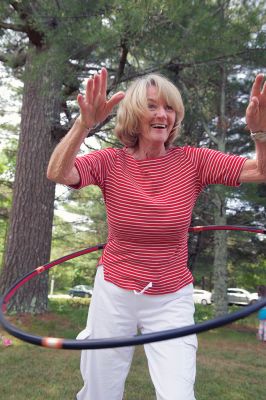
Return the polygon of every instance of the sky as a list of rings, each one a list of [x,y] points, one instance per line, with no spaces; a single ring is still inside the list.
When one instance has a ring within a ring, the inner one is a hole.
[[[20,119],[21,97],[16,94],[16,90],[21,89],[23,86],[22,82],[16,79],[10,77],[1,63],[0,64],[0,150],[4,146],[6,142],[10,137],[10,131],[5,130],[1,125],[7,123],[17,125],[20,123]]]

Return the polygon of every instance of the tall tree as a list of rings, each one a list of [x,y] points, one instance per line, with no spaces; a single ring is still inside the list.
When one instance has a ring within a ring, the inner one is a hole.
[[[63,14],[70,6],[70,2],[65,2],[63,10],[58,2],[45,1],[42,5],[28,1],[6,1],[1,4],[2,12],[2,18],[0,25],[2,29],[20,32],[20,36],[11,35],[6,53],[1,55],[3,60],[12,65],[19,52],[24,52],[23,60],[25,64],[23,74],[24,85],[21,118],[20,136],[17,159],[9,233],[8,233],[3,271],[1,278],[1,286],[2,292],[18,277],[49,260],[51,239],[55,185],[46,179],[47,164],[51,153],[56,143],[53,133],[60,120],[60,114],[63,102],[62,89],[71,86],[71,81],[66,74],[71,67],[70,60],[71,55],[78,51],[83,54],[92,50],[91,38],[73,50],[72,46],[77,44],[77,38],[71,40],[72,33],[67,22],[60,23],[57,17]],[[11,305],[14,310],[21,311],[44,312],[47,308],[47,300],[48,280],[47,275],[33,282],[29,282],[28,286],[19,291],[12,301]],[[86,22],[88,30],[97,28],[97,20],[93,16],[94,11],[100,8],[93,2],[88,2],[86,12],[88,17],[92,17],[92,22]],[[13,60],[9,53],[13,45],[14,53]],[[71,14],[74,24],[76,25],[75,14]],[[19,47],[14,45],[19,40]],[[78,14],[81,9],[77,7]],[[101,29],[100,20],[98,25]],[[67,40],[63,39],[66,34]]]
[[[215,231],[214,234],[214,302],[217,316],[227,313],[227,260],[228,251],[227,250],[227,231]],[[226,69],[222,66],[220,77],[220,102],[218,114],[218,121],[216,141],[217,149],[223,152],[226,152],[226,137],[228,126],[226,112],[226,92],[227,74]],[[219,186],[215,187],[213,199],[214,205],[214,219],[215,225],[227,225],[226,206],[226,194],[222,187]]]

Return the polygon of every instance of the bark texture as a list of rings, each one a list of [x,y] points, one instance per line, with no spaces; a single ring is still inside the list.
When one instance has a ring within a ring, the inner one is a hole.
[[[55,187],[53,183],[47,180],[46,175],[47,164],[55,144],[51,134],[53,126],[59,117],[60,105],[60,83],[55,75],[52,60],[47,49],[44,50],[33,48],[28,53],[25,71],[25,81],[21,117],[21,128],[17,158],[12,207],[3,268],[0,283],[1,292],[5,292],[16,280],[35,268],[49,261],[50,253]],[[47,310],[48,274],[42,274],[37,278],[35,278],[19,289],[10,302],[9,309],[19,312],[29,312],[40,313]]]
[[[213,296],[215,311],[215,316],[220,316],[225,314],[228,312],[227,293],[227,257],[228,253],[227,244],[227,231],[214,231],[214,269],[213,273],[214,285],[214,296]],[[215,193],[215,199],[216,207],[214,213],[214,221],[215,225],[226,225],[227,221],[225,210],[225,197],[222,187],[217,187]]]
[[[228,312],[227,293],[227,231],[215,231],[214,234],[214,297],[215,315],[220,316],[225,314]],[[218,112],[218,134],[216,139],[217,149],[222,152],[226,152],[226,138],[228,123],[226,116],[226,89],[227,73],[225,68],[221,67],[220,70],[220,102]],[[215,206],[214,209],[214,221],[215,225],[227,225],[226,206],[226,196],[224,187],[217,185],[214,190],[214,195],[213,202]]]

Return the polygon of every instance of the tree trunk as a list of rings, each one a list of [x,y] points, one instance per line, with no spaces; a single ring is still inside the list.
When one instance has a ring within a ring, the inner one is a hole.
[[[214,231],[214,269],[213,273],[214,287],[214,293],[213,298],[214,302],[215,314],[217,316],[225,315],[228,311],[227,294],[227,231]],[[226,225],[227,220],[225,212],[225,197],[223,192],[225,188],[221,187],[217,187],[215,190],[215,204],[214,219],[215,225]]]
[[[220,316],[225,314],[228,312],[227,293],[227,231],[215,231],[214,234],[214,287],[214,295],[215,315]],[[218,124],[217,147],[219,151],[225,152],[226,148],[227,118],[226,120],[226,86],[227,74],[225,68],[221,67],[220,72],[221,79],[220,82],[220,100],[218,116]],[[223,186],[217,186],[214,190],[214,202],[215,206],[214,215],[214,221],[216,225],[226,225],[227,221],[226,212],[226,200]]]
[[[0,286],[2,293],[18,279],[33,269],[49,261],[51,242],[55,185],[46,179],[46,172],[48,161],[55,144],[51,134],[52,128],[59,116],[60,104],[60,85],[55,72],[56,68],[52,63],[52,59],[49,55],[49,50],[30,49],[25,69],[25,77],[21,118],[21,128],[16,166],[16,170],[9,230],[6,247],[3,270],[0,282]],[[15,296],[10,300],[9,309],[19,312],[29,312],[40,313],[47,310],[48,274],[42,274],[19,289]]]

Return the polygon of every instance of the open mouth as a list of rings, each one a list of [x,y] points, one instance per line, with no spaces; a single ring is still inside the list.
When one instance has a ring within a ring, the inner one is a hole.
[[[166,129],[167,127],[167,125],[163,124],[151,124],[151,127],[157,129]]]

